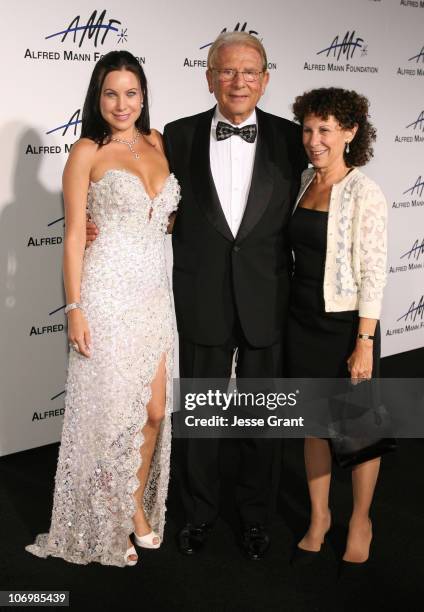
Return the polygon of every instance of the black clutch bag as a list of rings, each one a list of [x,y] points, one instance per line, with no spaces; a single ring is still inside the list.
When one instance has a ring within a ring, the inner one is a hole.
[[[345,391],[330,399],[330,411],[332,419],[329,425],[329,437],[333,458],[340,467],[347,468],[359,464],[397,449],[397,443],[393,435],[390,415],[381,401],[378,385],[378,380],[374,379],[370,381],[363,381],[356,385],[347,382],[348,386]]]

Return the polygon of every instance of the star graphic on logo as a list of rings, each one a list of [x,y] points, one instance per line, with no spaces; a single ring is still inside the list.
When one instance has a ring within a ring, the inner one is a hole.
[[[121,28],[121,32],[117,35],[118,37],[118,44],[120,43],[127,42],[127,28],[124,29],[126,30],[122,29]]]
[[[361,56],[366,56],[368,53],[368,45],[364,45],[361,52]]]

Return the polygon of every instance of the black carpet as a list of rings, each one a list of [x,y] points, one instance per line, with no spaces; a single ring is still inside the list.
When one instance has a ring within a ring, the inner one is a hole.
[[[191,559],[178,554],[174,536],[181,520],[176,478],[172,477],[168,503],[167,524],[164,543],[159,551],[138,550],[141,560],[136,567],[116,568],[94,564],[79,566],[54,558],[40,559],[26,552],[23,547],[34,540],[35,533],[48,531],[58,448],[56,444],[0,458],[0,590],[69,590],[71,610],[121,610],[209,612],[222,611],[285,611],[289,612],[336,611],[417,611],[423,609],[424,585],[424,555],[423,526],[424,492],[422,472],[424,440],[400,440],[397,453],[384,457],[372,511],[374,537],[368,570],[353,581],[337,581],[338,562],[343,552],[351,503],[350,473],[334,468],[331,502],[334,523],[321,558],[308,568],[295,570],[288,564],[292,548],[307,527],[308,500],[303,463],[303,440],[288,440],[283,443],[282,469],[275,518],[271,532],[272,542],[268,555],[261,562],[251,562],[242,556],[238,543],[238,523],[232,497],[232,481],[237,469],[237,457],[230,441],[225,440],[222,456],[222,466],[227,478],[222,493],[222,517],[215,526],[206,549]],[[394,368],[394,376],[414,376]]]

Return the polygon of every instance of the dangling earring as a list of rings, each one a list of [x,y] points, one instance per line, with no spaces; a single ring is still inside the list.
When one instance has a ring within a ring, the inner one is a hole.
[[[350,142],[348,141],[346,141],[345,153],[348,154],[349,154],[350,150]]]

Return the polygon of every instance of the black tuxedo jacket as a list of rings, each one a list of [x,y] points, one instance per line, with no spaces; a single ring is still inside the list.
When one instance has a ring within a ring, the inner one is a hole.
[[[237,236],[233,237],[220,204],[211,173],[209,152],[211,123],[214,109],[175,121],[165,126],[164,133],[165,146],[171,170],[180,182],[182,197],[173,232],[173,285],[178,331],[183,338],[196,344],[211,345],[224,344],[232,333],[236,311],[247,342],[256,347],[269,346],[282,339],[288,303],[291,266],[291,255],[288,247],[287,230],[293,204],[298,190],[301,172],[307,165],[301,141],[300,127],[282,118],[257,110],[258,135],[251,186],[244,214]]]

